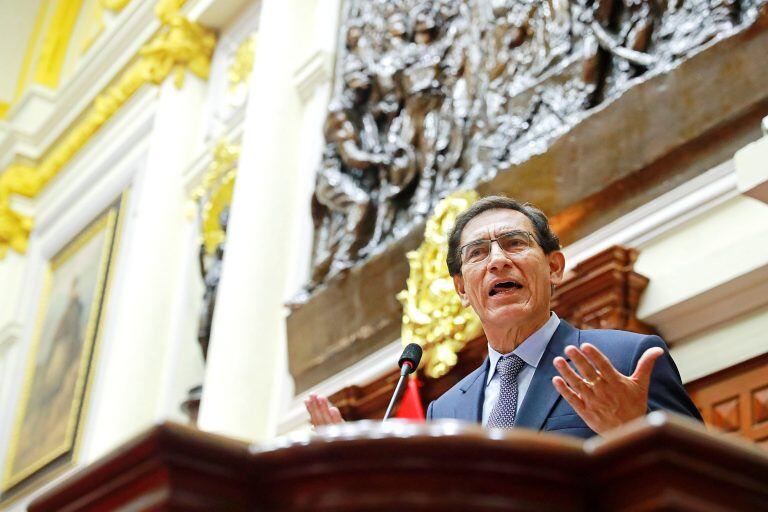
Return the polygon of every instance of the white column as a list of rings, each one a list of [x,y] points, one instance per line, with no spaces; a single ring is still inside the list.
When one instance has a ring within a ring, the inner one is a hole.
[[[186,198],[182,175],[193,153],[190,149],[200,143],[199,128],[204,96],[204,82],[188,72],[183,87],[177,90],[172,75],[162,84],[145,167],[137,176],[132,188],[118,257],[117,271],[113,282],[107,327],[102,335],[104,340],[95,377],[94,394],[85,437],[84,462],[92,460],[153,423],[162,405],[164,376],[177,363],[168,359],[169,349],[179,308],[179,271],[188,248],[184,235]],[[196,345],[196,339],[190,339],[189,344]],[[194,323],[195,317],[186,320]]]
[[[311,34],[302,25],[313,12],[307,12],[307,2],[298,0],[265,0],[262,8],[257,48],[245,121],[242,149],[229,226],[227,246],[217,300],[198,425],[202,429],[254,440],[268,439],[276,433],[278,406],[287,399],[280,384],[286,368],[285,317],[286,284],[293,273],[302,271],[291,266],[290,243],[296,197],[297,157],[299,140],[300,100],[292,82],[292,75],[298,61],[296,53]]]

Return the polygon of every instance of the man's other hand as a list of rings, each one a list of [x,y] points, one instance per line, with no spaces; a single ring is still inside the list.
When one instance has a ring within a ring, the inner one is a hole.
[[[310,416],[310,423],[315,427],[326,425],[343,423],[344,421],[338,408],[331,405],[326,397],[312,394],[304,401],[307,410]]]
[[[646,414],[651,373],[656,361],[664,352],[659,346],[646,350],[640,358],[633,374],[628,377],[616,370],[606,356],[591,344],[585,343],[581,350],[574,346],[567,346],[565,351],[578,371],[574,370],[563,357],[555,357],[554,364],[561,376],[551,379],[555,388],[594,432],[602,434],[627,422]]]

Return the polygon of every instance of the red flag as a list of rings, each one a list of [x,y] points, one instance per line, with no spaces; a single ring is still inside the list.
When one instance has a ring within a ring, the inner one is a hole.
[[[425,421],[425,415],[420,396],[419,389],[418,389],[421,384],[416,377],[412,375],[409,377],[406,390],[400,405],[400,407],[396,416],[398,418],[410,419],[418,421]]]

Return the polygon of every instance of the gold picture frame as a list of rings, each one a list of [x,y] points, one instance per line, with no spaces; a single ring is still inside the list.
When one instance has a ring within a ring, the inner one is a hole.
[[[45,474],[56,473],[76,460],[95,359],[107,300],[112,267],[117,251],[121,213],[127,198],[127,193],[103,212],[65,246],[48,262],[32,342],[3,475],[2,491],[4,499],[20,491]]]

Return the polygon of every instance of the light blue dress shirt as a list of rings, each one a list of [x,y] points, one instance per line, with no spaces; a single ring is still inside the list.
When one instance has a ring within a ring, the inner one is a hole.
[[[561,319],[552,311],[550,318],[543,326],[524,341],[510,354],[517,354],[526,364],[518,375],[518,393],[517,412],[522,404],[536,369],[547,346],[559,324]],[[489,343],[488,350],[490,365],[486,385],[482,414],[482,425],[486,425],[491,411],[498,398],[500,390],[500,378],[496,371],[496,366],[499,359],[507,354],[502,354],[494,350]]]

